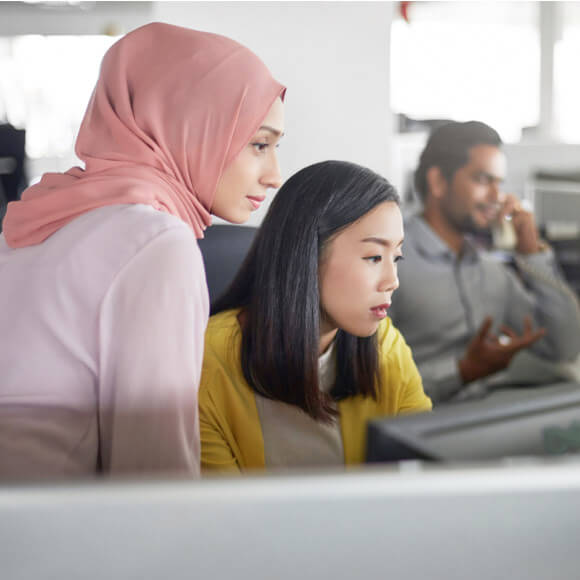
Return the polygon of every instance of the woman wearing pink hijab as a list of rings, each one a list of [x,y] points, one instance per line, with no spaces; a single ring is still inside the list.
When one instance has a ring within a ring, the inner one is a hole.
[[[213,214],[234,223],[244,222],[264,198],[267,188],[281,185],[275,146],[283,131],[283,88],[252,52],[228,38],[155,22],[135,30],[114,44],[104,57],[99,78],[77,137],[76,152],[86,169],[76,167],[63,174],[47,174],[8,207],[0,247],[0,479],[72,478],[98,473],[170,473],[195,475],[199,474],[199,438],[197,394],[209,306],[203,263],[197,243]]]

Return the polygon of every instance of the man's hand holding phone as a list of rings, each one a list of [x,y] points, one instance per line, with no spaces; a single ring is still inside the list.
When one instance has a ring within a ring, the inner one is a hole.
[[[510,223],[513,228],[516,240],[515,243],[515,248],[518,253],[525,254],[536,253],[542,249],[534,215],[515,195],[501,193],[499,199],[499,209],[497,219],[498,224]]]

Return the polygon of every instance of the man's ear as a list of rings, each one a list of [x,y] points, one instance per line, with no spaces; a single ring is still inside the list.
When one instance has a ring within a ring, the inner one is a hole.
[[[426,175],[427,190],[435,199],[441,199],[447,192],[448,184],[439,167],[433,166],[427,170]]]

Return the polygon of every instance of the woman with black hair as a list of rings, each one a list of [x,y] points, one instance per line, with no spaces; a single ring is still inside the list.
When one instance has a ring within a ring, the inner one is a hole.
[[[368,169],[347,162],[327,161],[304,168],[289,179],[276,195],[246,259],[230,288],[214,305],[207,332],[200,395],[200,421],[202,445],[202,470],[243,470],[257,468],[318,466],[362,463],[364,459],[366,422],[373,417],[432,409],[430,399],[424,394],[421,379],[404,339],[386,316],[394,290],[398,287],[397,264],[402,256],[403,228],[398,196],[393,187],[383,178]]]

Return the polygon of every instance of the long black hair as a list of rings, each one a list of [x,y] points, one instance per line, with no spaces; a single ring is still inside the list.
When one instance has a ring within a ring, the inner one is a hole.
[[[320,305],[318,274],[321,255],[331,238],[380,204],[387,201],[399,203],[397,192],[387,180],[368,169],[352,163],[337,161],[326,161],[306,167],[288,179],[275,197],[241,268],[227,291],[212,305],[212,314],[234,308],[242,308],[242,340],[241,355],[242,369],[247,383],[260,395],[299,407],[316,420],[329,421],[335,414],[331,402],[357,394],[376,397],[380,384],[376,333],[369,337],[357,337],[339,329],[336,338],[337,370],[335,383],[330,396],[319,390],[318,367]]]

